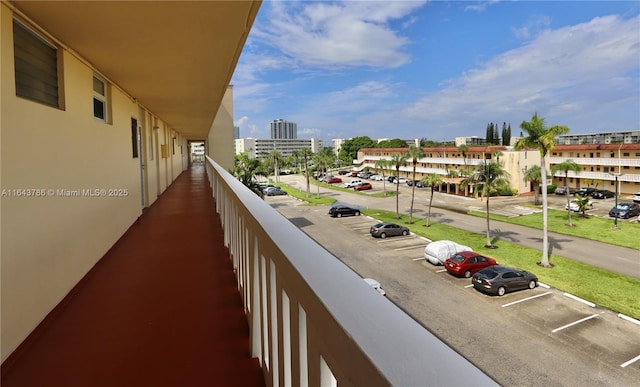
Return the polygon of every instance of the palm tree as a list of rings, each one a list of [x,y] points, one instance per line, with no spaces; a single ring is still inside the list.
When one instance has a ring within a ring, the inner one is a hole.
[[[565,176],[564,180],[565,188],[565,194],[567,203],[568,221],[567,226],[572,227],[571,213],[570,202],[570,194],[568,184],[568,175],[570,171],[571,171],[577,174],[581,171],[581,167],[571,159],[569,159],[553,166],[551,170],[552,175],[554,175],[560,171],[564,172]]]
[[[409,149],[405,154],[406,160],[411,160],[412,168],[412,191],[410,211],[410,217],[409,224],[413,224],[412,217],[414,204],[415,184],[416,167],[419,159],[425,156],[424,150],[422,148],[411,145]]]
[[[486,231],[486,248],[496,248],[491,244],[490,231],[490,220],[489,201],[491,190],[508,184],[509,175],[497,161],[489,161],[485,160],[483,164],[478,165],[477,169],[473,174],[462,181],[462,185],[466,187],[468,184],[481,185],[482,193],[486,198],[486,222],[487,226]]]
[[[274,172],[275,182],[279,181],[279,163],[282,158],[282,154],[278,151],[274,149],[273,151],[269,153],[269,157],[272,161],[273,159],[274,167]]]
[[[306,181],[306,197],[308,198],[310,194],[310,183],[309,170],[308,165],[313,153],[310,148],[304,148],[300,150],[300,157],[304,165],[304,169]]]
[[[586,210],[591,208],[591,201],[588,195],[582,196],[576,193],[575,197],[576,199],[576,203],[578,207],[578,211],[581,213],[581,217],[587,217],[586,213],[585,212]]]
[[[540,205],[540,199],[539,197],[540,193],[541,173],[540,166],[535,165],[526,170],[524,174],[523,179],[525,182],[529,182],[533,184],[534,194],[534,205]]]
[[[467,144],[462,144],[458,146],[458,151],[462,154],[463,158],[465,174],[466,174],[467,170],[466,155],[467,151],[468,153],[469,147]]]
[[[430,217],[433,198],[435,186],[440,186],[444,182],[439,174],[432,173],[422,178],[422,180],[425,185],[430,187],[431,189],[429,204],[428,209],[428,213],[425,226],[429,228]]]
[[[548,221],[547,175],[546,172],[546,155],[555,148],[555,137],[569,132],[569,128],[565,126],[555,125],[548,128],[545,125],[544,119],[540,117],[535,113],[529,122],[524,121],[520,124],[520,128],[527,133],[527,136],[519,139],[515,145],[515,150],[520,150],[526,148],[538,149],[541,157],[541,172],[543,212],[543,239],[542,258],[540,264],[544,267],[551,267],[549,260]]]
[[[394,167],[396,171],[396,179],[399,179],[399,173],[400,167],[404,166],[407,162],[407,158],[405,154],[397,153],[392,153],[390,161],[390,165]],[[397,218],[400,219],[399,210],[399,180],[396,184],[396,210]]]
[[[385,197],[386,195],[386,179],[384,175],[384,171],[389,167],[389,160],[385,159],[380,159],[376,160],[375,165],[376,172],[381,172],[382,174],[383,180],[382,178],[383,184],[383,190]]]

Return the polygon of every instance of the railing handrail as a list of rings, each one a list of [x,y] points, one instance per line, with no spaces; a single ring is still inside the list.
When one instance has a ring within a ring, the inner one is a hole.
[[[239,278],[239,283],[256,278],[261,282],[264,275],[256,275],[256,271],[268,270],[269,264],[259,267],[251,264],[253,257],[261,257],[274,264],[276,283],[291,300],[291,310],[301,307],[306,311],[307,325],[323,329],[310,329],[308,335],[321,334],[316,337],[309,336],[308,343],[317,345],[320,357],[326,362],[338,383],[344,382],[351,385],[496,385],[493,380],[385,298],[374,291],[353,271],[275,210],[207,156],[207,168],[219,214],[223,223],[225,238],[231,250],[237,250],[234,258],[243,262],[248,271],[244,279]],[[261,348],[268,348],[264,336],[255,330],[270,331],[277,320],[279,342],[285,339],[283,326],[295,325],[297,320],[283,322],[281,312],[276,320],[263,314],[259,320],[270,324],[269,330],[251,323],[257,319],[248,318],[253,337],[261,336]],[[298,375],[308,375],[310,386],[325,384],[315,378],[313,356],[303,362],[292,361],[288,369],[294,369],[300,364],[309,364],[310,370],[293,371]],[[280,362],[270,365],[262,362],[269,386],[274,373],[280,378],[287,368]],[[256,245],[261,250],[248,253],[245,247],[237,249],[233,246],[252,246],[253,237],[246,243],[247,232],[255,235]],[[269,297],[269,303],[279,303],[277,310],[283,309],[281,296],[271,297],[269,291],[259,297]],[[278,345],[277,353],[270,358],[283,360],[282,346]],[[265,289],[263,282],[245,285],[257,289]],[[247,310],[253,305],[260,305],[254,300],[245,300]],[[250,313],[265,313],[259,308],[253,307]],[[253,229],[243,229],[253,224]]]

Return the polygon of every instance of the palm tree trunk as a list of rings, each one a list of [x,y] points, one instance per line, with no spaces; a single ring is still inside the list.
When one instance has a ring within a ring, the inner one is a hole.
[[[398,180],[396,184],[396,210],[397,218],[400,219],[399,210],[399,168],[397,168],[396,171],[396,179]]]
[[[534,186],[535,193],[534,194],[534,205],[539,205],[540,203],[540,192],[539,194],[540,188],[540,184],[536,183]]]
[[[431,192],[429,204],[428,209],[428,213],[427,218],[426,227],[429,227],[430,225],[430,218],[432,203],[434,192],[434,187],[432,184],[431,188]]]
[[[410,212],[410,219],[409,224],[412,224],[412,218],[414,203],[415,182],[416,167],[414,163],[413,167],[413,171],[412,180],[413,178],[412,187],[412,194]]]
[[[567,204],[568,220],[568,227],[572,227],[571,211],[570,204],[569,192],[568,183],[568,171],[565,171],[565,192]]]
[[[547,187],[546,164],[546,156],[541,156],[541,172],[542,188],[543,210],[543,242],[541,264],[544,267],[550,267],[549,258],[549,252],[548,229],[548,200]]]
[[[489,193],[487,189],[486,200],[486,223],[487,227],[486,228],[486,246],[484,247],[492,247],[490,236],[490,226],[489,205]]]

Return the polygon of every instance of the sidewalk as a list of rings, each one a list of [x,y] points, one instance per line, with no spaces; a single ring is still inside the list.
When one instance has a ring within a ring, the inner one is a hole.
[[[548,232],[550,253],[618,273],[640,278],[640,251],[632,249],[567,235]],[[483,235],[486,230],[486,222],[484,218],[467,215],[466,212],[471,208],[484,210],[486,204],[479,199],[469,198],[435,192],[432,209],[432,217],[441,223],[454,224],[458,228]],[[491,220],[491,235],[499,239],[541,251],[543,234],[542,230]],[[377,198],[321,188],[319,193],[330,193],[336,200],[367,208],[376,208],[393,211],[396,209],[395,197]],[[534,210],[518,205],[525,199],[509,199],[491,201],[491,212],[497,214],[511,214]],[[279,176],[281,182],[303,191],[307,188],[303,177],[296,175]],[[400,189],[400,212],[407,214],[410,210],[409,200],[403,200],[403,196],[410,199],[410,190]],[[428,200],[430,189],[415,189],[415,203],[423,203]],[[395,185],[387,183],[387,190],[395,190]],[[312,192],[316,192],[316,186],[312,184]],[[414,204],[414,214],[419,206]]]

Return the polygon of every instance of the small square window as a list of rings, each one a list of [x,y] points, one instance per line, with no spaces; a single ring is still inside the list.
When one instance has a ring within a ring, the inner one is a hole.
[[[95,74],[93,77],[93,101],[94,117],[102,121],[107,122],[108,103],[107,86],[106,82]]]

